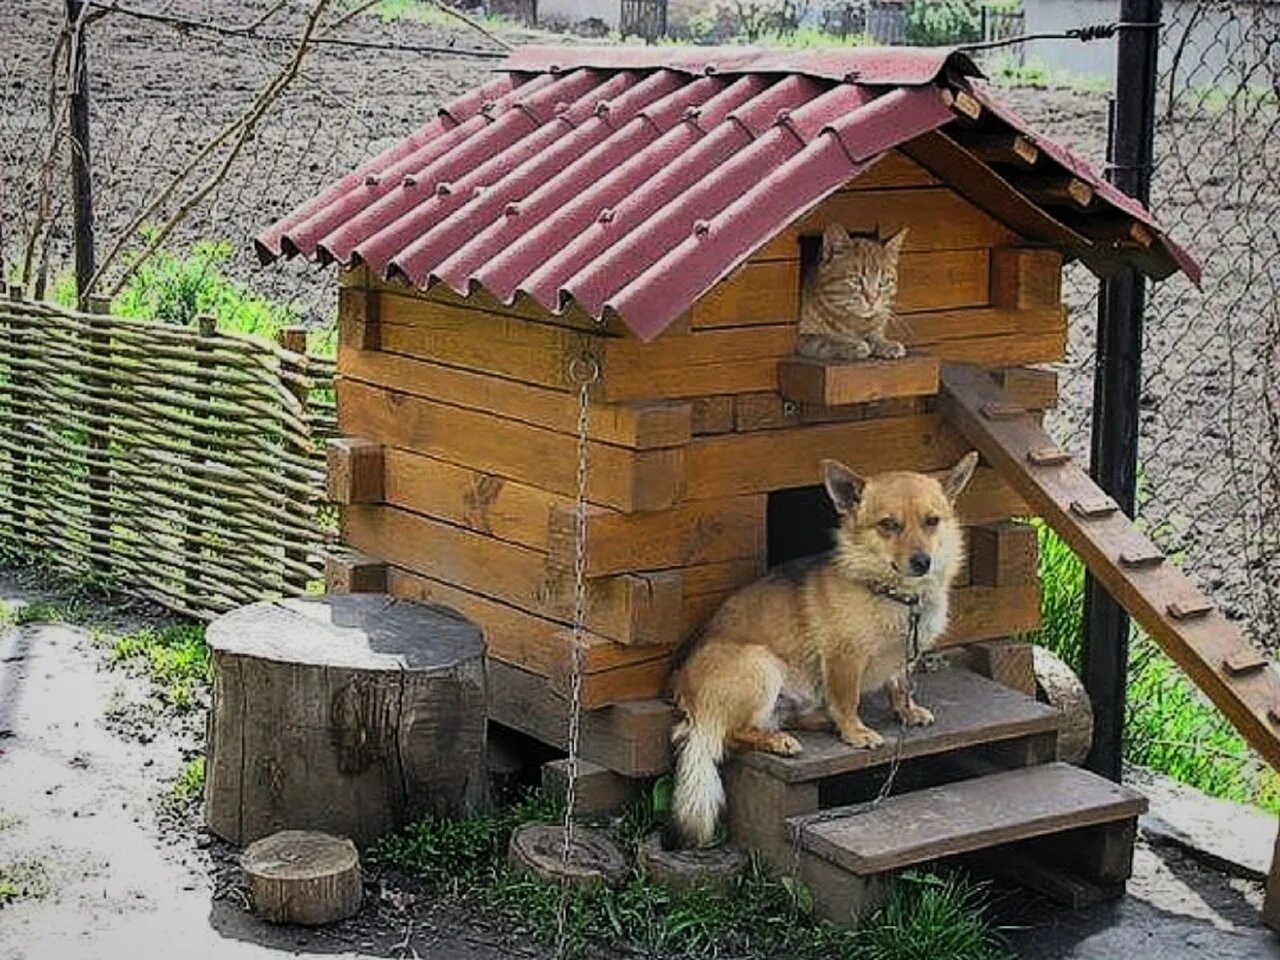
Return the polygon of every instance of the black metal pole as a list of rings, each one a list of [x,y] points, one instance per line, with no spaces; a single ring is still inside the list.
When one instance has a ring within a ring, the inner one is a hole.
[[[1146,282],[1138,271],[1128,268],[1101,283],[1092,420],[1091,474],[1127,515],[1134,515],[1138,453],[1142,337]],[[1082,676],[1094,707],[1094,741],[1086,765],[1092,770],[1117,782],[1121,777],[1130,618],[1095,579],[1086,576]],[[1157,28],[1127,27],[1118,36],[1116,89],[1109,150],[1110,178],[1117,187],[1144,203],[1148,203],[1153,149],[1159,32]],[[1129,24],[1156,24],[1161,19],[1161,0],[1121,0],[1120,21]]]
[[[89,128],[89,94],[87,60],[83,32],[78,28],[84,7],[83,0],[66,0],[67,20],[72,29],[72,41],[69,50],[71,165],[77,298],[81,309],[86,306],[90,283],[95,271],[94,230]]]

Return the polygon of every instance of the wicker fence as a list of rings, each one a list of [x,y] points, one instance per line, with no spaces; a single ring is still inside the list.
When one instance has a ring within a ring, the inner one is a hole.
[[[299,594],[318,576],[318,549],[326,536],[323,440],[334,432],[333,363],[260,340],[214,332],[209,324],[188,328],[74,311],[14,298],[0,301],[0,549],[69,574],[91,577],[204,619],[264,596]]]

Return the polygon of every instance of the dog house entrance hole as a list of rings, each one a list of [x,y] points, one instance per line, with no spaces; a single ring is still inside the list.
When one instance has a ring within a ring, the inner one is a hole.
[[[767,508],[767,563],[769,567],[800,557],[823,552],[833,546],[832,531],[837,525],[838,516],[824,488],[820,485],[774,491],[769,494]]]

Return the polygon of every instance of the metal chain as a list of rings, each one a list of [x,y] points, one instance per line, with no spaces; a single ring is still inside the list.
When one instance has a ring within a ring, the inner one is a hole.
[[[803,830],[811,825],[868,813],[877,808],[891,795],[903,758],[903,748],[907,727],[905,720],[899,714],[899,726],[886,778],[874,797],[860,803],[838,807],[792,818],[795,822],[791,838],[792,870],[793,878],[798,877]],[[921,616],[918,607],[912,606],[908,616],[908,627],[904,635],[903,651],[904,681],[907,686],[906,694],[908,698],[915,692],[911,678],[912,673],[920,661],[920,643],[919,632]]]
[[[578,386],[577,455],[576,495],[574,521],[573,589],[572,625],[570,643],[570,710],[568,719],[566,788],[561,859],[562,866],[568,867],[574,842],[574,810],[576,802],[581,715],[581,699],[583,676],[584,629],[586,606],[586,537],[588,458],[588,420],[590,388],[599,378],[599,363],[589,353],[570,362],[569,379]],[[557,934],[556,957],[564,957],[569,885],[566,879],[562,884],[557,913]]]

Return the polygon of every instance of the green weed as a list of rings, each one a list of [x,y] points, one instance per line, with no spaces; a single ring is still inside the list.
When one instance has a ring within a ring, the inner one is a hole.
[[[184,766],[179,774],[169,786],[167,800],[178,806],[185,806],[202,795],[205,781],[205,759],[202,755],[188,761]]]
[[[165,705],[180,711],[189,709],[196,705],[198,692],[212,682],[208,648],[204,640],[204,626],[196,624],[174,624],[157,629],[150,627],[108,638],[110,660],[142,669],[152,682],[157,698]]]
[[[31,602],[11,605],[0,602],[0,625],[17,626],[40,623],[56,623],[79,624],[85,622],[87,615],[87,607],[73,599],[59,602],[39,600]]]
[[[1131,632],[1124,739],[1125,760],[1163,773],[1213,796],[1260,805],[1271,812],[1280,812],[1280,776],[1253,753],[1233,727],[1147,635],[1135,627]],[[1036,520],[1042,584],[1042,625],[1028,638],[1056,653],[1074,669],[1079,670],[1083,629],[1084,566],[1048,525]]]

